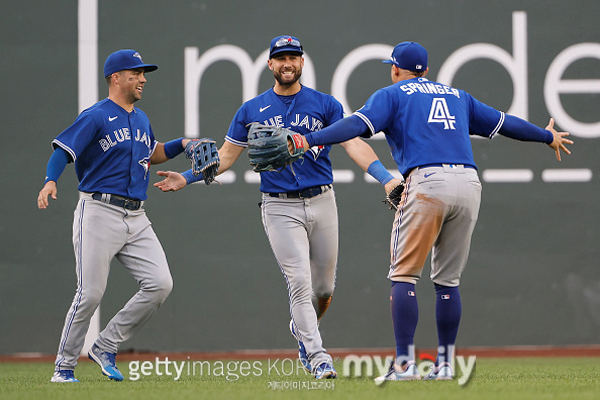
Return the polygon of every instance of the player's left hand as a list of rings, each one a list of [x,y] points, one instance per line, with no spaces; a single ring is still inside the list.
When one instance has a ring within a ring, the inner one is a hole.
[[[552,117],[545,129],[550,131],[553,134],[554,138],[553,142],[548,145],[555,151],[557,160],[561,162],[561,156],[560,152],[561,150],[570,155],[571,151],[564,144],[573,144],[572,140],[565,138],[570,134],[567,132],[557,132],[554,128],[554,120]]]
[[[218,151],[215,140],[209,138],[204,138],[200,139],[194,139],[189,141],[186,146],[184,152],[186,156],[191,162],[193,175],[198,177],[201,173],[204,181],[207,185],[214,181],[219,168],[220,162]]]
[[[403,183],[403,181],[399,179],[395,178],[386,183],[384,187],[386,194],[388,194],[395,188]]]
[[[288,149],[290,153],[290,154],[294,154],[295,150],[294,144],[291,137],[290,139],[288,136]],[[302,145],[305,153],[309,148],[309,146],[307,141],[305,137],[301,135],[300,134],[302,141]]]
[[[47,181],[39,194],[37,199],[38,209],[45,209],[49,206],[48,196],[51,196],[55,201],[57,198],[57,189],[56,182],[52,181]]]
[[[385,184],[384,188],[386,192],[386,198],[382,201],[388,205],[389,205],[389,209],[398,210],[404,188],[404,182],[395,178]]]
[[[173,191],[177,191],[183,188],[187,185],[187,180],[179,173],[171,171],[157,171],[157,175],[165,177],[165,179],[154,184],[154,186],[165,192]]]

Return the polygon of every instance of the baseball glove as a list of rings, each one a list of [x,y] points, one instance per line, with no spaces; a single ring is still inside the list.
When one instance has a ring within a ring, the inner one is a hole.
[[[388,204],[390,209],[398,210],[398,208],[404,188],[405,187],[404,182],[402,182],[394,188],[387,194],[385,200],[384,198],[383,202]]]
[[[207,185],[214,181],[220,164],[219,156],[216,146],[216,142],[210,138],[203,138],[201,139],[194,139],[189,141],[184,151],[186,156],[191,162],[193,175],[198,176],[201,172],[204,181]]]
[[[248,136],[248,150],[249,162],[255,172],[274,171],[280,171],[302,156],[304,152],[303,144],[301,135],[286,128],[263,125],[255,122],[250,125]],[[292,146],[288,147],[288,138]]]

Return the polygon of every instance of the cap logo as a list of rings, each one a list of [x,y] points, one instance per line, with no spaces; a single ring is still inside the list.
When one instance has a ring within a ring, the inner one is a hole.
[[[421,70],[422,69],[422,65],[418,64],[417,63],[416,68],[417,70]]]
[[[142,62],[143,62],[141,55],[137,52],[136,51],[133,55],[133,57],[135,57],[139,59],[141,63]]]

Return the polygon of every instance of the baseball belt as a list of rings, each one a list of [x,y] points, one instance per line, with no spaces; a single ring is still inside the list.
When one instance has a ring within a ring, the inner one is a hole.
[[[306,188],[301,190],[288,192],[278,193],[268,193],[269,196],[283,199],[288,198],[301,198],[299,199],[307,198],[311,198],[326,192],[333,187],[330,185],[323,185],[321,186],[317,186]]]
[[[139,209],[144,206],[144,201],[141,201],[120,196],[112,194],[105,194],[96,192],[92,194],[92,198],[101,202],[134,211]]]

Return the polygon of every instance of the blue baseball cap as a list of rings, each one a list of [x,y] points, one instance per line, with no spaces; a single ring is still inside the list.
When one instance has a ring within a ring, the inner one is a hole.
[[[107,77],[116,72],[124,70],[143,68],[147,72],[151,72],[158,69],[158,65],[146,64],[144,63],[141,56],[137,51],[129,49],[122,49],[110,54],[106,60],[104,67],[104,76]]]
[[[382,62],[392,64],[402,69],[413,71],[424,71],[427,69],[428,55],[424,47],[415,42],[407,41],[399,44],[395,47],[389,60],[385,60]]]
[[[275,54],[283,52],[292,52],[296,53],[303,54],[303,48],[299,40],[295,37],[287,35],[281,35],[283,36],[278,36],[272,39],[270,46],[270,53],[269,58],[272,58]]]

